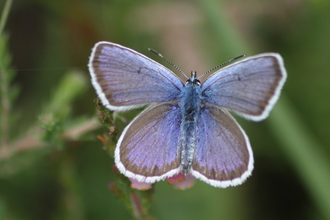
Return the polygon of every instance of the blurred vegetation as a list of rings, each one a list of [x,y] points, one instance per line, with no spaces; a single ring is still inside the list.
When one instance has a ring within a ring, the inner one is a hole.
[[[120,1],[102,0],[1,0],[0,5],[0,164],[0,219],[14,220],[19,219],[113,219],[240,219],[330,219],[330,61],[330,0],[309,1],[289,0],[272,1],[250,0],[143,1],[124,0]],[[94,102],[96,95],[89,81],[87,62],[93,45],[100,40],[115,42],[134,49],[154,59],[160,60],[146,49],[155,48],[187,73],[194,69],[200,74],[240,54],[252,55],[263,52],[279,52],[283,57],[288,73],[288,80],[284,87],[282,96],[268,119],[257,124],[238,119],[250,137],[255,157],[255,168],[252,176],[241,186],[225,189],[218,189],[199,181],[190,189],[184,191],[176,190],[165,182],[155,184],[153,190],[142,192],[131,189],[128,181],[115,171],[112,153],[114,145],[125,124],[135,116],[138,111],[122,113],[116,119],[110,115],[101,115],[104,120],[97,120],[100,106]]]

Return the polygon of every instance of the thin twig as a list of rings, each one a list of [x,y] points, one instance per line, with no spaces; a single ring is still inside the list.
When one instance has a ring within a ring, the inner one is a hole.
[[[8,146],[1,146],[0,151],[0,160],[5,158],[10,157],[17,153],[21,153],[27,151],[39,148],[48,146],[48,144],[42,141],[41,141],[40,137],[35,134],[41,134],[42,132],[40,126],[36,126],[28,132],[21,138],[17,140]],[[64,140],[76,140],[84,134],[94,130],[101,126],[102,125],[96,118],[92,118],[83,124],[72,128],[68,130],[63,133],[62,138]],[[4,150],[4,149],[8,149],[9,150]]]

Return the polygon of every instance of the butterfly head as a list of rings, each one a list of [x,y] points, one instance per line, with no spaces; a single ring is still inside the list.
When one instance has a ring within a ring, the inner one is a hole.
[[[197,75],[196,71],[192,71],[191,73],[191,77],[187,80],[185,85],[188,86],[200,87],[201,84],[197,77]]]

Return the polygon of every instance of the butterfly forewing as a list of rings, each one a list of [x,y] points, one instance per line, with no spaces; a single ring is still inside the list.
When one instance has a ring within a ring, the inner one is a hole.
[[[180,110],[177,105],[177,101],[170,103],[166,103],[150,106],[134,119],[125,129],[120,138],[116,147],[115,154],[116,165],[122,173],[129,177],[134,178],[140,181],[149,182],[155,182],[171,176],[179,172],[180,161],[179,152],[179,145],[180,127],[181,119]]]
[[[109,109],[118,111],[123,110],[127,110],[154,102],[163,102],[177,100],[183,87],[183,83],[170,70],[158,63],[137,52],[125,47],[115,44],[107,42],[99,42],[94,46],[89,63],[89,68],[93,84],[103,104]]]
[[[198,134],[197,145],[195,155],[192,166],[192,174],[198,178],[216,187],[223,187],[234,186],[242,183],[250,175],[253,168],[253,157],[251,147],[247,136],[235,120],[226,110],[210,104],[206,104],[199,117],[197,130]]]
[[[266,53],[250,57],[228,66],[216,72],[209,77],[202,86],[202,94],[205,101],[234,111],[245,118],[258,121],[266,118],[278,98],[286,77],[286,73],[281,56],[275,53]]]

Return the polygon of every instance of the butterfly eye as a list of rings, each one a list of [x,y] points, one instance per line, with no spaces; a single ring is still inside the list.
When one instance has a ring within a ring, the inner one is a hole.
[[[195,79],[190,78],[186,81],[185,85],[187,86],[188,85],[192,85],[194,87],[200,87],[201,85],[200,81],[199,80],[195,78]]]
[[[201,86],[201,84],[199,80],[197,79],[195,79],[193,83],[198,86]]]
[[[191,77],[187,80],[185,85],[187,86],[187,85],[191,84],[195,86],[198,86],[198,88],[201,84],[199,80],[197,78],[197,74],[194,70],[192,73],[191,71]]]

